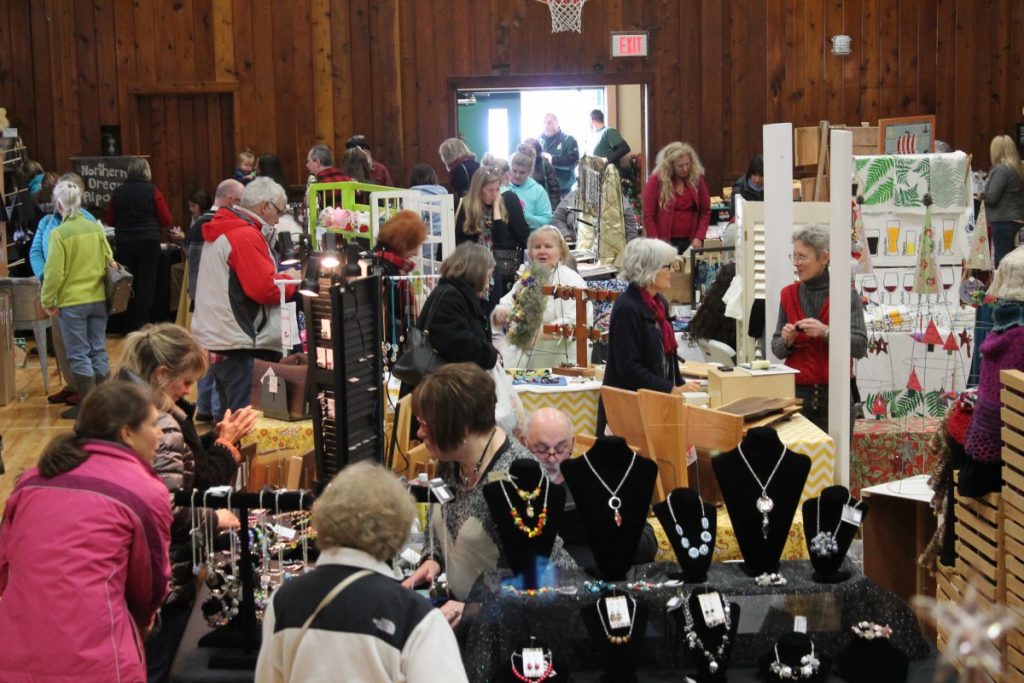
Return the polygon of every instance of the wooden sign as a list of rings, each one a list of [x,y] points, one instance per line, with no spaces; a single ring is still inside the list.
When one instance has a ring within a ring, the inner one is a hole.
[[[118,188],[125,180],[127,176],[127,169],[129,161],[137,157],[129,156],[103,156],[101,157],[72,157],[73,170],[83,178],[86,187],[82,203],[87,209],[101,211],[106,207],[114,190]]]

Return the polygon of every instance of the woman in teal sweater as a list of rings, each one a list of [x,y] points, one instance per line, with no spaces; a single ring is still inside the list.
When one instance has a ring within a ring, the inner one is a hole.
[[[85,218],[81,212],[81,191],[74,182],[61,181],[54,189],[54,198],[63,220],[52,232],[45,266],[41,298],[44,309],[50,317],[58,315],[76,388],[82,398],[109,375],[109,361],[105,345],[107,314],[105,287],[106,266],[114,259],[101,225]],[[77,418],[78,405],[62,413],[62,417]]]

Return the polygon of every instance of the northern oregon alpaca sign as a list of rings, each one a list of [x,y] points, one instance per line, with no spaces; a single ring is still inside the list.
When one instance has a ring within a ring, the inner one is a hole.
[[[112,194],[126,179],[128,165],[131,159],[136,158],[131,156],[105,156],[101,157],[72,157],[74,171],[82,177],[85,183],[85,190],[82,203],[87,209],[103,210],[109,202]]]

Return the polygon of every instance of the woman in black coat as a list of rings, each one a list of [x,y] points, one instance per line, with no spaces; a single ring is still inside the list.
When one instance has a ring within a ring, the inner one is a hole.
[[[448,171],[451,188],[456,202],[462,198],[468,190],[473,176],[480,167],[475,155],[460,138],[449,138],[442,143],[439,149],[439,154]]]
[[[455,231],[457,244],[469,241],[477,242],[491,251],[497,264],[494,273],[494,282],[483,304],[485,313],[489,314],[501,299],[512,287],[516,280],[519,267],[522,263],[530,228],[527,223],[519,199],[510,190],[500,194],[501,175],[493,168],[484,166],[473,177],[472,183],[457,212]]]
[[[603,385],[634,391],[641,389],[678,393],[701,389],[697,383],[683,383],[676,356],[677,346],[669,317],[668,303],[662,295],[671,285],[670,267],[677,255],[676,249],[666,242],[656,239],[638,238],[627,243],[619,277],[629,283],[627,290],[617,299],[612,309],[609,328],[608,356]],[[606,423],[603,403],[599,402],[596,434],[603,435]]]

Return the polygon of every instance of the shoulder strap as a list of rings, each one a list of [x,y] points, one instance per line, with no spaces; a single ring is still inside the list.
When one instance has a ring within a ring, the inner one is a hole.
[[[429,328],[435,313],[441,301],[448,290],[448,285],[439,284],[438,288],[444,287],[438,297],[437,301],[434,302],[433,306],[427,314],[420,329],[427,335],[429,335]]]
[[[295,645],[297,651],[298,643],[304,636],[317,616],[342,592],[354,582],[366,576],[372,574],[372,571],[364,569],[353,573],[333,588],[321,601],[315,609],[302,625],[300,633]]]

